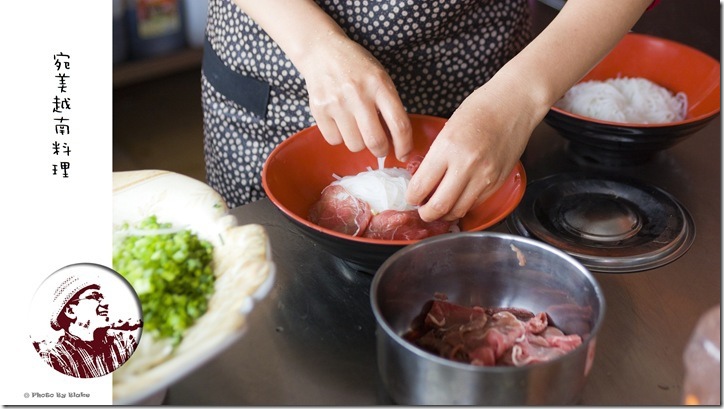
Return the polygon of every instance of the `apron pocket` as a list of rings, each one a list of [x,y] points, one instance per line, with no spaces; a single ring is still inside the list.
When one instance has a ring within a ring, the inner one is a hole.
[[[265,118],[270,92],[270,84],[252,77],[243,75],[234,71],[223,63],[220,57],[215,53],[207,38],[204,45],[202,68],[204,74],[211,85],[220,93],[237,104],[245,108],[250,112],[260,118]]]

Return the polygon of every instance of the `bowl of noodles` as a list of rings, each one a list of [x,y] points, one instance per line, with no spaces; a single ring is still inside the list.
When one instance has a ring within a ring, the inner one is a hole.
[[[568,148],[573,156],[586,162],[607,165],[634,165],[648,162],[659,152],[673,146],[700,130],[720,113],[720,62],[710,56],[692,47],[673,41],[648,35],[628,33],[616,47],[554,105],[544,120],[569,141]]]
[[[427,225],[422,227],[416,210],[412,208],[393,210],[375,209],[375,203],[384,202],[391,206],[395,203],[405,205],[403,198],[406,185],[401,182],[413,160],[403,164],[390,155],[381,162],[367,150],[352,153],[343,145],[329,145],[315,125],[293,135],[278,145],[267,158],[262,171],[262,184],[269,199],[295,226],[301,233],[355,270],[372,274],[394,252],[431,234]],[[521,201],[526,185],[526,174],[519,161],[501,187],[485,201],[472,209],[461,219],[440,229],[440,223],[434,223],[435,234],[485,230],[504,220]],[[446,122],[444,118],[410,114],[414,146],[411,158],[424,158],[430,145]],[[397,227],[385,230],[383,234],[371,233],[382,219],[389,215],[384,222]],[[356,212],[349,225],[340,227],[338,221],[344,219],[351,210]],[[363,222],[361,208],[367,208],[369,203],[372,211]],[[350,198],[356,202],[338,201],[339,197]],[[334,213],[333,217],[324,216],[330,210]],[[360,191],[368,191],[367,196],[360,196]],[[400,235],[402,231],[413,233]]]

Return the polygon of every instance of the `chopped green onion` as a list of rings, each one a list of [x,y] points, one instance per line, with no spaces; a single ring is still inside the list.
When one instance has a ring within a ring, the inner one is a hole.
[[[215,279],[211,265],[214,246],[209,242],[201,239],[194,233],[186,229],[174,229],[170,223],[159,223],[155,214],[132,226],[125,222],[120,228],[119,237],[114,244],[113,259],[113,268],[128,280],[138,294],[143,311],[144,329],[162,338],[170,338],[175,345],[182,340],[184,331],[208,310],[208,301],[213,293]],[[155,230],[160,234],[150,234]]]

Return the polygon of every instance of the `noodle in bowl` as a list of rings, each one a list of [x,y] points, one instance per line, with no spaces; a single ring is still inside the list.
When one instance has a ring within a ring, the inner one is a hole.
[[[674,122],[683,120],[686,116],[687,108],[687,95],[683,92],[674,93],[659,85],[645,78],[618,77],[602,81],[592,80],[579,83],[573,87],[556,103],[557,107],[572,113],[601,120],[621,123],[654,124]]]
[[[577,162],[607,166],[636,165],[648,162],[658,153],[679,143],[710,123],[720,113],[720,62],[708,55],[678,42],[643,34],[628,33],[609,54],[553,105],[545,118],[546,123],[569,141],[565,151]]]

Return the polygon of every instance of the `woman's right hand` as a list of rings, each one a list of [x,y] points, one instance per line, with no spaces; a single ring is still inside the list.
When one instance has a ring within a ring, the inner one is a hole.
[[[377,157],[387,156],[389,152],[389,139],[391,137],[395,156],[404,161],[413,147],[410,121],[392,81],[383,66],[363,47],[350,39],[337,23],[312,0],[235,0],[236,4],[260,25],[284,51],[305,79],[309,96],[311,111],[326,141],[333,145],[344,143],[350,151],[356,152],[367,148]]]
[[[350,151],[356,152],[368,148],[377,158],[390,154],[388,137],[392,139],[395,157],[404,161],[412,149],[412,137],[410,121],[392,81],[382,65],[364,48],[347,37],[341,31],[330,33],[328,37],[311,47],[309,54],[298,60],[297,66],[306,81],[311,111],[323,136],[327,142],[333,145],[344,143]]]

